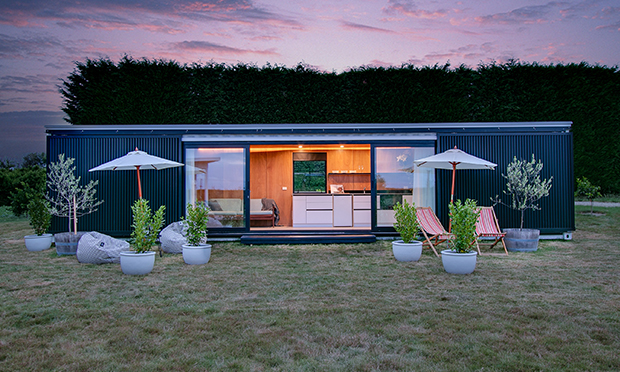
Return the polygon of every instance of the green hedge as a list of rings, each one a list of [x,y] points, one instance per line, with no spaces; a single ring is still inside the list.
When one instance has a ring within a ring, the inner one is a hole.
[[[462,66],[452,69],[449,64],[423,67],[405,65],[395,68],[359,67],[342,73],[320,72],[300,64],[295,67],[210,64],[181,65],[172,61],[136,59],[125,57],[117,63],[104,59],[76,63],[76,69],[63,82],[60,91],[64,98],[63,110],[72,124],[140,124],[351,123],[445,122],[530,121],[573,121],[575,176],[588,178],[607,192],[620,193],[620,81],[618,67],[593,66],[586,63],[550,65],[515,63],[481,65],[474,69]]]

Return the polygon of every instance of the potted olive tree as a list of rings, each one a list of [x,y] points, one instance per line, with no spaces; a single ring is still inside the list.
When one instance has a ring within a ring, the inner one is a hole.
[[[467,199],[463,204],[460,199],[449,205],[451,224],[451,237],[449,241],[449,249],[441,251],[443,265],[446,272],[456,274],[471,274],[475,269],[477,258],[477,253],[474,249],[476,246],[476,225],[479,215],[479,209],[475,200]]]
[[[49,211],[49,203],[41,196],[38,195],[32,199],[28,205],[28,212],[30,224],[35,231],[35,235],[28,235],[24,236],[26,248],[30,251],[42,251],[50,248],[53,240],[53,235],[46,232],[50,225],[51,221],[51,215]]]
[[[401,261],[418,261],[421,256],[423,243],[417,240],[417,235],[419,231],[419,225],[417,219],[415,207],[415,203],[409,204],[405,199],[402,204],[398,203],[394,206],[395,218],[394,229],[400,234],[401,240],[397,240],[392,243],[393,254],[396,260]]]
[[[132,251],[125,251],[120,253],[120,263],[123,274],[131,275],[142,275],[150,273],[154,266],[155,256],[155,252],[151,251],[152,247],[156,242],[160,231],[163,225],[165,208],[163,205],[153,214],[147,200],[143,199],[139,199],[132,205],[133,218],[131,240],[130,240]]]
[[[182,245],[182,252],[185,263],[193,265],[208,263],[211,253],[211,244],[206,244],[207,234],[207,230],[208,214],[211,210],[203,203],[198,203],[195,207],[190,204],[187,205],[187,215],[184,220],[187,230],[186,234],[187,244]]]
[[[552,185],[553,177],[543,180],[540,175],[543,168],[543,164],[540,159],[537,162],[533,154],[530,162],[519,160],[515,156],[512,162],[507,166],[507,174],[501,174],[506,180],[506,189],[503,193],[511,196],[511,203],[504,203],[496,196],[494,202],[505,205],[520,212],[520,228],[504,229],[506,235],[504,240],[508,251],[537,251],[540,232],[538,229],[524,229],[524,221],[525,211],[529,209],[535,211],[540,209],[537,203],[540,198],[548,196]]]
[[[50,202],[49,210],[52,215],[63,218],[68,218],[68,232],[54,234],[57,254],[62,255],[75,255],[77,251],[77,246],[80,239],[86,232],[77,232],[77,226],[78,218],[96,211],[98,206],[104,201],[98,201],[96,195],[96,188],[98,181],[91,180],[88,184],[84,186],[80,185],[81,177],[75,177],[76,166],[73,165],[75,158],[65,158],[65,154],[59,154],[58,161],[50,163],[47,176],[47,187],[50,191],[46,195],[46,199]]]

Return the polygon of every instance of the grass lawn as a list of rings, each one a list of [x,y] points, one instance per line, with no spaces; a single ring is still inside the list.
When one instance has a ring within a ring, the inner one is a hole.
[[[389,242],[353,245],[244,246],[238,243],[215,243],[210,263],[200,266],[185,265],[180,254],[157,257],[154,271],[145,277],[123,276],[119,265],[83,265],[73,256],[56,256],[55,251],[27,252],[22,236],[32,233],[26,220],[0,216],[0,371],[394,371],[620,371],[620,208],[595,208],[606,213],[600,216],[581,214],[590,207],[576,207],[577,230],[572,241],[542,241],[538,252],[480,257],[474,274],[463,276],[445,274],[440,261],[426,249],[419,263],[403,263],[394,261]]]

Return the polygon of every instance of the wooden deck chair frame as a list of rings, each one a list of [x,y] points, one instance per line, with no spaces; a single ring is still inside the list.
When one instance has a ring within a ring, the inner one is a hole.
[[[484,237],[496,238],[492,243],[478,243],[481,239],[477,239],[478,249],[480,252],[479,245],[488,245],[490,250],[496,245],[501,242],[501,243],[507,256],[508,254],[504,240],[506,234],[502,232],[495,213],[493,207],[480,207],[480,215],[476,225],[476,232],[479,238]]]
[[[435,246],[448,240],[452,234],[448,233],[443,226],[434,212],[430,207],[418,207],[416,210],[416,216],[422,232],[425,238],[424,246],[429,246],[433,251],[438,258],[439,256]]]

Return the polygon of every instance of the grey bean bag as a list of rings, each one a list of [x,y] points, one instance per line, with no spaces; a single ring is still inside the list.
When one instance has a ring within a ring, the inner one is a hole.
[[[96,232],[88,232],[82,236],[78,243],[77,251],[76,255],[79,262],[82,263],[100,264],[109,263],[120,263],[120,252],[130,250],[130,246],[129,242]]]
[[[160,241],[162,250],[167,253],[182,253],[182,245],[187,243],[185,236],[186,230],[185,224],[181,221],[171,223],[160,232]]]

